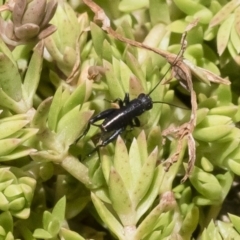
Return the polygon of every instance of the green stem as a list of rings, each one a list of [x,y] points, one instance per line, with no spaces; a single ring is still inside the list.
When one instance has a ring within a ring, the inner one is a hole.
[[[83,164],[75,157],[70,155],[68,155],[61,163],[61,165],[64,169],[81,182],[87,187],[89,188],[93,188],[93,185],[89,177],[88,172],[88,168]]]

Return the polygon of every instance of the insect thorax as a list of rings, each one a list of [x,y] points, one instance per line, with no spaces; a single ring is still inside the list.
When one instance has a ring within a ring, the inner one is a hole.
[[[138,96],[138,97],[137,99],[141,101],[141,104],[145,111],[148,110],[152,109],[153,105],[151,97],[149,95],[142,93]]]

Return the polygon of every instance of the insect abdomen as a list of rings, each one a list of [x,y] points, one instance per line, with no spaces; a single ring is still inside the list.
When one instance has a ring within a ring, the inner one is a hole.
[[[101,127],[104,132],[108,132],[116,130],[123,127],[126,127],[132,123],[133,119],[137,116],[141,115],[142,113],[146,111],[143,107],[139,99],[135,99],[131,101],[130,101],[128,105],[121,108],[122,109],[117,109],[103,121]]]

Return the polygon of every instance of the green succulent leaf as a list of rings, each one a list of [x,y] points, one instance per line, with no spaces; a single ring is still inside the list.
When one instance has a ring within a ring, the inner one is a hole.
[[[239,1],[234,1],[236,0],[229,2],[219,10],[217,14],[213,17],[210,23],[210,27],[213,27],[219,24],[227,18],[228,18],[232,11],[240,4]]]
[[[191,182],[198,192],[208,199],[211,200],[221,200],[222,191],[222,187],[219,183],[217,179],[214,175],[205,172],[199,168],[195,166],[191,176],[190,175],[190,180]]]
[[[233,172],[238,175],[240,175],[240,163],[238,163],[238,162],[231,159],[229,159],[228,163],[229,167],[231,170]]]
[[[19,198],[14,200],[9,203],[8,208],[9,206],[9,211],[19,211],[24,208],[25,204],[25,199],[22,197]]]
[[[52,221],[55,219],[52,214],[48,211],[44,211],[43,216],[43,227],[46,231],[47,230],[49,225],[51,222]]]
[[[21,129],[29,123],[29,121],[27,120],[13,120],[11,121],[6,121],[2,123],[0,123],[0,139],[6,138],[7,137],[15,133],[19,130]]]
[[[96,24],[92,23],[90,25],[92,37],[93,45],[95,50],[99,57],[103,56],[102,55],[102,49],[104,48],[102,48],[104,40],[106,39],[106,35],[105,34]]]
[[[3,193],[0,193],[0,201],[1,199],[0,205],[0,209],[3,211],[7,211],[9,207],[9,202]]]
[[[200,10],[207,9],[204,6],[196,2],[194,2],[190,0],[174,0],[174,2],[180,10],[184,12],[185,14],[189,15],[193,15],[200,11]]]
[[[161,165],[157,167],[154,172],[152,182],[149,189],[147,193],[138,205],[137,208],[137,219],[139,220],[145,213],[150,207],[156,198],[159,193],[159,187],[161,184],[164,177],[164,175],[165,171]]]
[[[120,175],[118,173],[113,167],[110,172],[109,181],[109,193],[113,208],[117,213],[121,221],[124,226],[130,226],[135,224],[135,218],[134,214],[133,207],[129,194]]]
[[[118,238],[122,240],[125,239],[124,236],[123,231],[124,233],[123,227],[119,222],[106,207],[102,201],[93,193],[91,193],[92,200],[95,207],[102,220],[106,223],[109,228]]]
[[[70,46],[74,48],[76,42],[75,42],[79,34],[80,29],[79,29],[76,15],[75,13],[68,3],[64,2],[58,3],[58,7],[56,12],[51,22],[57,26],[59,26],[58,31],[51,36],[55,37],[56,36],[59,40],[58,44],[59,43],[62,48],[61,50],[65,48],[65,46]]]
[[[141,159],[141,160],[142,165],[145,161],[146,158],[147,160],[148,155],[147,146],[147,142],[146,138],[145,131],[142,130],[138,136],[137,139],[137,144],[139,147],[139,151]]]
[[[62,197],[56,204],[54,207],[52,211],[52,215],[61,222],[64,221],[65,217],[66,200],[66,198],[64,197]]]
[[[233,154],[233,157],[234,155],[234,151],[238,148],[239,144],[239,140],[237,139],[232,139],[232,140],[228,142],[224,142],[216,144],[216,147],[214,144],[212,151],[213,149],[213,153],[216,154],[217,158],[217,164],[220,166],[224,164],[224,162],[228,157],[229,155],[229,159],[231,159],[231,155],[229,154]],[[232,158],[234,159],[236,157]]]
[[[68,229],[64,228],[61,228],[60,230],[60,234],[64,239],[65,240],[85,240],[85,238],[84,238],[77,233]]]
[[[219,140],[224,137],[231,132],[232,129],[233,131],[233,126],[221,125],[216,126],[208,127],[200,129],[196,129],[193,134],[195,139],[207,142],[213,142]]]
[[[38,128],[40,133],[41,132],[44,131],[47,127],[47,120],[50,107],[52,102],[52,98],[47,98],[40,104],[37,110],[31,123],[31,126],[34,127]]]
[[[130,166],[129,158],[126,146],[122,138],[118,137],[116,143],[116,150],[114,156],[114,167],[124,183],[125,186],[127,191],[130,191],[132,188],[132,174]]]
[[[56,131],[57,125],[59,119],[59,115],[62,108],[63,101],[62,100],[62,87],[59,87],[56,92],[52,100],[50,110],[49,108],[48,120],[49,128],[54,131]]]
[[[162,214],[163,210],[160,204],[158,204],[148,215],[141,223],[138,228],[136,232],[135,237],[139,239],[142,239],[147,235],[153,230],[157,220],[160,215]]]
[[[44,40],[45,41],[45,45],[53,60],[55,60],[58,67],[66,76],[69,76],[77,59],[78,53],[77,40],[80,34],[80,30],[76,15],[72,9],[67,2],[58,2],[56,12],[54,16],[51,21],[58,29],[56,32]]]
[[[7,211],[2,213],[1,212],[0,219],[0,225],[4,230],[6,232],[12,232],[13,230],[13,220],[12,216],[9,211]]]
[[[168,45],[164,44],[169,42],[169,32],[167,31],[166,24],[160,23],[159,23],[154,26],[151,29],[148,33],[143,42],[145,44],[153,47],[157,47],[161,46],[164,49],[166,49]],[[138,49],[138,60],[140,64],[142,64],[150,58],[151,58],[154,67],[155,66],[161,66],[165,61],[157,55],[153,53],[150,53],[144,49]]]
[[[167,27],[170,31],[176,33],[180,33],[184,32],[184,31],[186,28],[188,24],[185,20],[181,19],[179,20],[177,20],[170,23]]]
[[[75,107],[79,105],[83,104],[86,97],[86,83],[82,83],[84,84],[79,85],[75,90],[69,97],[66,101],[63,106],[62,113],[62,115],[64,115]]]
[[[22,97],[22,90],[21,79],[20,75],[16,66],[4,53],[0,53],[0,86],[6,94],[14,100],[16,101],[20,101]]]
[[[238,54],[240,52],[240,48],[239,46],[240,42],[240,38],[236,29],[236,26],[234,26],[233,28],[232,26],[231,32],[230,39],[232,43],[232,44],[236,50]]]
[[[122,86],[121,85],[120,81],[117,80],[113,70],[113,67],[109,62],[105,61],[104,60],[103,64],[106,69],[108,69],[108,71],[106,73],[106,79],[108,84],[109,90],[110,93],[113,99],[119,98],[123,99],[125,94],[125,93]]]
[[[118,57],[114,55],[114,52],[116,52],[112,50],[113,46],[111,46],[111,45],[106,39],[103,41],[102,52],[102,58],[109,62],[113,61],[112,60],[112,56],[116,57]]]
[[[229,171],[224,174],[219,174],[218,173],[217,178],[222,187],[222,200],[224,200],[225,199],[227,195],[230,190],[233,183],[234,178],[234,174],[231,172]]]
[[[119,10],[125,12],[131,12],[135,10],[141,9],[147,7],[149,4],[150,3],[146,0],[141,0],[137,2],[133,1],[135,0],[126,1],[128,0],[124,0],[120,2],[119,6]]]
[[[137,143],[136,139],[133,139],[129,152],[129,160],[131,175],[131,184],[133,184],[133,186],[129,185],[131,186],[131,188],[135,186],[139,178],[143,163],[142,161],[144,161],[147,159],[142,159],[140,155],[140,147]]]
[[[53,236],[55,236],[59,233],[60,227],[60,223],[58,219],[55,219],[51,221],[48,226],[48,229],[47,229],[49,233]]]
[[[201,160],[201,166],[204,170],[204,171],[208,172],[212,172],[214,170],[214,166],[213,165],[207,158],[203,157]]]
[[[129,92],[129,82],[132,77],[133,77],[133,73],[132,72],[129,68],[123,61],[118,61],[120,62],[114,61],[116,62],[118,63],[116,64],[119,64],[118,68],[119,66],[120,77],[124,92]]]
[[[11,98],[11,97],[6,94],[2,88],[0,88],[0,98],[1,102],[0,104],[2,107],[6,107],[6,108],[15,112],[18,113],[26,112],[26,110],[24,106],[21,106],[21,103],[23,102],[18,103]]]
[[[0,156],[0,162],[3,161],[10,161],[16,159],[23,158],[21,157],[29,156],[31,153],[36,152],[36,149],[24,147],[25,146],[18,146],[20,147],[16,147],[18,148],[14,150],[10,153],[4,156]]]
[[[202,236],[203,240],[212,240],[210,239],[222,240],[222,238],[217,228],[215,227],[213,222],[211,220],[211,223],[209,224],[207,229],[204,229]]]
[[[77,138],[80,134],[84,128],[86,124],[92,115],[94,111],[79,111],[79,106],[77,106],[69,112],[63,117],[62,117],[58,123],[57,130],[56,128],[57,133],[57,137],[59,141],[64,143],[68,145],[72,144]]]
[[[156,146],[157,143],[158,148],[161,149],[162,141],[162,136],[160,128],[157,126],[152,128],[151,129],[148,136],[147,147],[148,152],[152,152]]]
[[[7,169],[3,168],[1,168],[0,171],[0,182],[2,183],[6,181],[15,181],[13,182],[17,181],[17,180],[14,174]]]
[[[240,17],[240,7],[238,7],[235,11],[235,30],[233,31],[236,31],[238,35],[239,38],[240,31],[240,27],[239,23]],[[237,47],[236,45],[235,47]]]
[[[42,59],[43,49],[43,44],[41,41],[36,47],[34,50],[31,60],[28,67],[28,70],[25,77],[23,85],[23,88],[25,96],[24,97],[26,101],[27,101],[29,106],[32,106],[33,101],[33,97],[35,93],[38,86],[39,81],[42,68],[42,64],[43,58]]]
[[[109,179],[109,174],[110,170],[113,165],[111,157],[104,151],[106,149],[100,149],[101,159],[102,171],[106,182],[108,183]]]
[[[126,62],[127,66],[131,69],[133,75],[134,74],[136,76],[139,81],[138,85],[140,85],[146,92],[146,82],[145,78],[146,78],[142,68],[144,66],[141,66],[137,60],[131,53],[127,53],[126,56]],[[141,92],[143,92],[142,90]]]
[[[14,138],[10,138],[8,139],[4,139],[0,140],[0,156],[2,156],[6,155],[10,153],[19,146],[22,142],[22,140],[20,139]]]
[[[218,228],[220,233],[221,234],[223,239],[231,238],[229,239],[235,239],[239,238],[239,235],[235,229],[233,228],[231,223],[226,223],[221,221],[217,221]]]
[[[240,218],[237,216],[232,214],[228,214],[229,217],[234,226],[238,232],[239,234],[240,232],[240,224],[239,226],[240,222]]]
[[[212,115],[216,115],[214,114],[218,115],[222,115],[220,118],[220,116],[219,117],[220,120],[221,118],[221,117],[225,116],[227,117],[227,116],[231,118],[233,118],[237,112],[238,108],[237,106],[221,106],[219,107],[218,107],[210,109],[209,114]]]
[[[14,198],[22,194],[22,190],[20,186],[19,185],[15,185],[13,184],[9,186],[4,190],[4,192],[5,196],[10,199],[13,198]]]
[[[53,236],[47,231],[43,229],[36,229],[33,234],[33,237],[43,239],[51,239]]]
[[[6,238],[4,239],[10,240],[14,240],[14,237],[12,232],[8,232],[6,235]]]
[[[188,239],[186,238],[191,238],[192,234],[196,228],[199,220],[199,209],[196,207],[194,206],[190,209],[189,209],[187,214],[183,222],[182,227],[180,233],[183,238]]]
[[[30,208],[25,208],[21,210],[16,212],[12,212],[12,215],[16,217],[21,219],[25,219],[29,218],[30,214]]]
[[[169,7],[166,1],[150,0],[149,3],[149,9],[151,21],[154,26],[157,23],[162,22],[166,23],[166,24],[170,22],[170,14]]]
[[[199,127],[204,128],[206,127],[210,127],[218,125],[228,125],[232,124],[232,119],[229,117],[225,115],[217,115],[218,113],[218,111],[216,111],[216,115],[215,114],[214,115],[215,111],[213,111],[211,112],[212,108],[208,113],[212,113],[212,115],[207,115],[201,123],[200,125],[199,123]]]
[[[217,37],[217,44],[218,54],[221,56],[226,48],[230,37],[232,26],[233,28],[234,19],[234,15],[230,15],[221,25],[218,32]]]
[[[144,163],[140,172],[138,181],[137,181],[133,191],[134,201],[137,206],[140,201],[141,201],[149,189],[150,185],[152,184],[152,180],[154,175],[154,171],[156,164],[158,154],[158,150],[157,147],[156,147]]]
[[[213,14],[212,13],[208,8],[205,8],[199,11],[194,14],[194,17],[199,19],[199,22],[203,24],[208,24],[212,18]]]

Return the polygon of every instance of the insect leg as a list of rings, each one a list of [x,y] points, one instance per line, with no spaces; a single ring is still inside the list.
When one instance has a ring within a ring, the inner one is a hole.
[[[117,110],[113,108],[109,109],[108,109],[91,118],[89,121],[90,126],[91,125],[98,126],[99,128],[100,124],[96,124],[95,122],[102,120],[106,118],[112,113]]]
[[[99,127],[100,125],[94,123],[100,120],[102,120],[109,116],[112,112],[116,111],[116,109],[108,109],[91,118],[88,123],[86,128],[83,133],[76,141],[77,141],[87,134],[87,133],[89,130],[91,125],[93,125]]]
[[[132,131],[134,128],[135,127],[139,127],[140,126],[140,122],[138,118],[136,117],[134,118],[133,119],[129,124],[130,128],[130,129],[127,130],[125,136],[126,139],[128,132]],[[125,142],[126,144],[126,141]]]
[[[119,107],[122,108],[124,104],[123,105],[123,100],[119,98],[118,98],[114,100],[110,100],[104,99],[104,100],[110,103],[118,103]]]
[[[128,124],[130,125],[130,129],[127,131],[132,131],[134,127],[139,127],[140,126],[140,122],[138,118],[136,117]]]
[[[112,100],[107,100],[108,102],[113,103],[118,103],[119,107],[122,108],[125,104],[125,106],[129,104],[130,100],[129,98],[129,94],[127,93],[125,93],[125,95],[124,100],[123,100],[119,98],[116,99],[111,101]]]
[[[128,105],[130,101],[129,97],[129,93],[125,93],[125,96],[123,102],[125,105]]]
[[[106,139],[101,142],[97,147],[98,148],[104,146],[105,146],[112,141],[120,134],[125,130],[125,127],[121,128],[117,130],[114,132],[113,133],[113,134],[109,136],[110,137]]]
[[[133,120],[133,127],[140,127],[140,122],[138,118],[136,116]]]
[[[105,146],[111,142],[120,134],[125,130],[125,127],[124,127],[122,128],[121,128],[117,130],[108,138],[104,140],[93,149],[88,155],[89,156],[96,151],[101,147]]]

